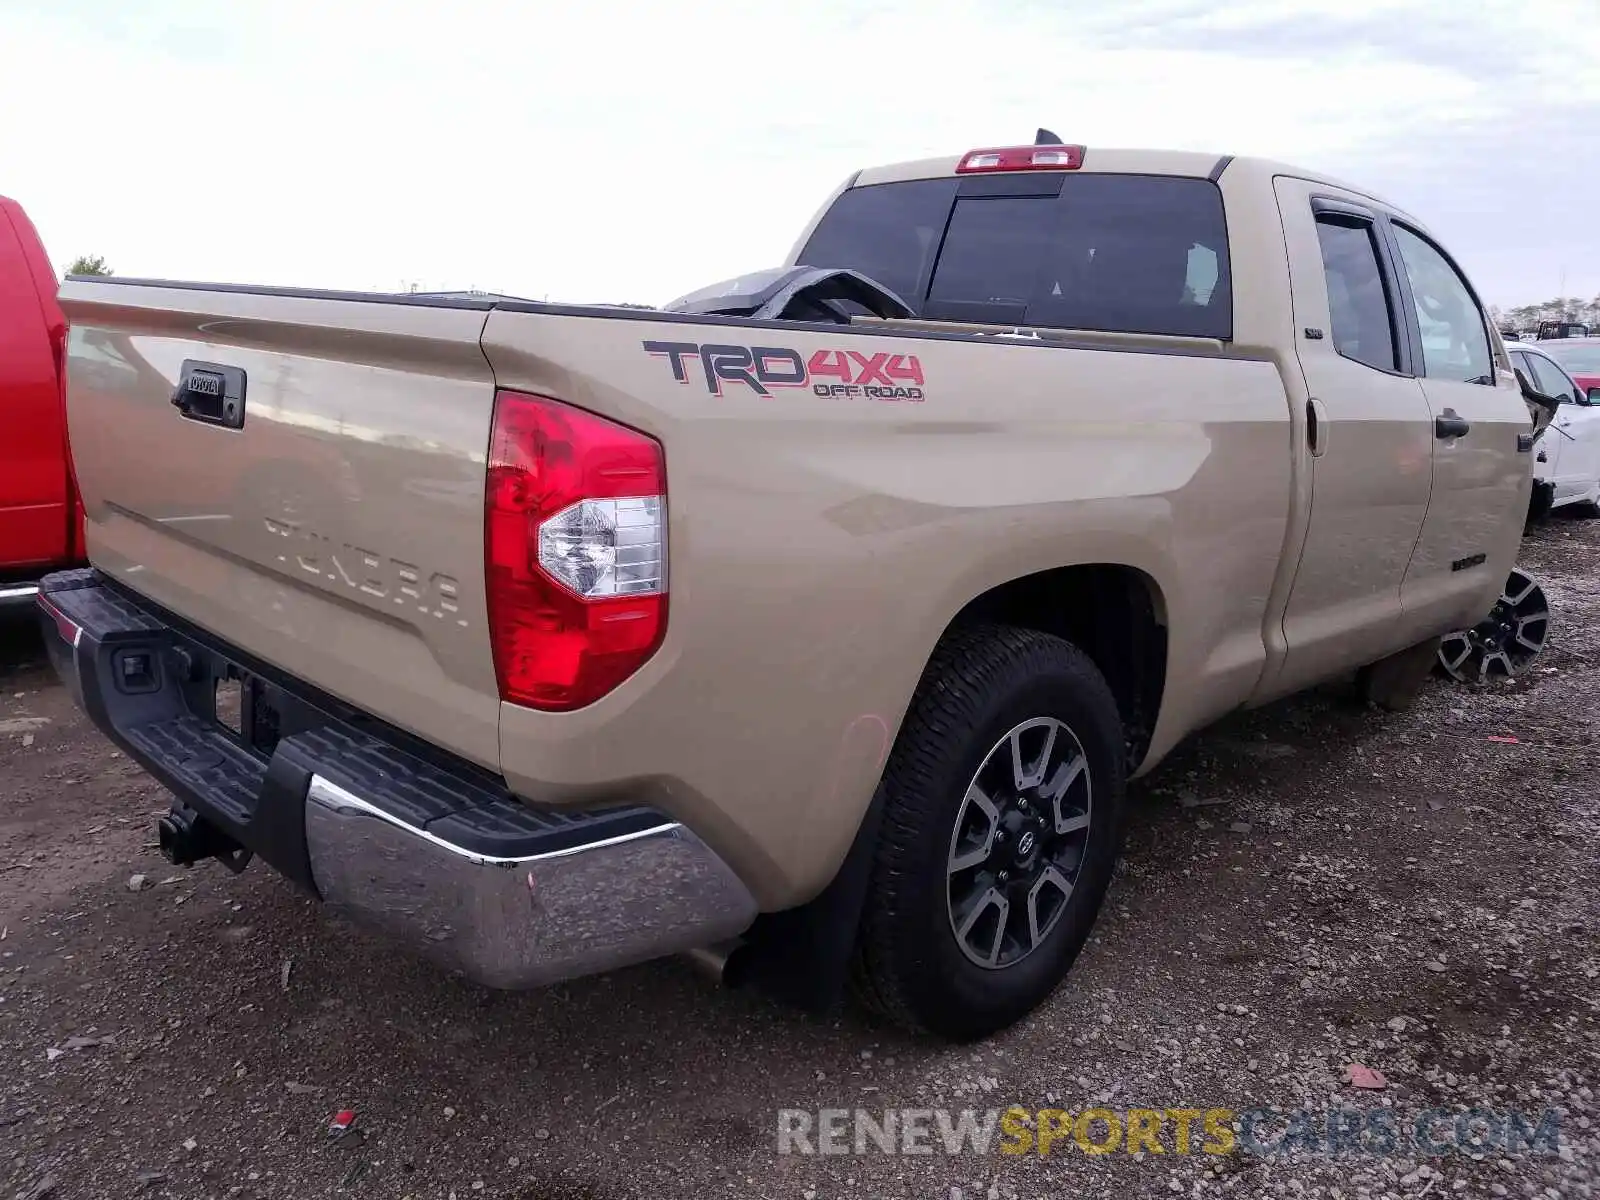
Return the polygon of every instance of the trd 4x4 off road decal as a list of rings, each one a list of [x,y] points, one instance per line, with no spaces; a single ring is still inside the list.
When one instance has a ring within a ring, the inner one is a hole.
[[[668,359],[675,380],[687,385],[693,372],[713,395],[722,395],[724,383],[742,384],[760,396],[770,396],[774,390],[809,387],[815,395],[826,397],[854,397],[922,402],[924,375],[916,355],[837,349],[820,349],[805,360],[797,350],[778,347],[643,341],[643,348],[651,355]]]

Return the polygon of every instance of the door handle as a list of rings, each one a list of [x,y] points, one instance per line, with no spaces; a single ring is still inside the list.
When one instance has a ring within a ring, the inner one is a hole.
[[[1456,438],[1466,436],[1470,431],[1470,423],[1465,419],[1461,417],[1451,408],[1446,408],[1443,413],[1435,418],[1435,428],[1436,438],[1441,439]]]
[[[1327,413],[1322,402],[1314,397],[1307,400],[1306,413],[1306,433],[1310,454],[1314,457],[1320,457],[1325,453],[1329,433]]]

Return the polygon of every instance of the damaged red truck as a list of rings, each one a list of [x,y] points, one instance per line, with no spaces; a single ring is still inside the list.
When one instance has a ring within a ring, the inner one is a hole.
[[[0,611],[17,606],[31,615],[38,580],[47,572],[83,561],[82,513],[67,445],[64,389],[67,324],[57,301],[57,280],[33,224],[16,201],[0,196],[0,425],[5,431],[0,440]]]

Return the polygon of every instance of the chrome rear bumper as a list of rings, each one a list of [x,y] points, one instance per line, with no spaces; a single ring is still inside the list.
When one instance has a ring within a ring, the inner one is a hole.
[[[39,590],[38,585],[29,583],[12,583],[10,584],[0,584],[0,613],[9,610],[29,610],[35,606]]]
[[[509,795],[498,776],[348,718],[310,690],[86,570],[46,577],[39,596],[41,623],[52,662],[95,724],[174,794],[188,844],[252,852],[336,909],[476,981],[503,989],[534,987],[727,940],[745,931],[757,915],[754,898],[726,864],[691,831],[658,812],[636,807],[584,812],[532,807]],[[238,679],[251,701],[237,729],[223,728],[214,707],[215,680]]]
[[[599,972],[723,940],[743,932],[757,915],[754,899],[729,868],[689,830],[673,821],[629,834],[527,857],[500,858],[474,853],[410,825],[324,778],[314,775],[306,796],[306,843],[315,887],[331,907],[417,947],[433,960],[494,988],[526,988]]]

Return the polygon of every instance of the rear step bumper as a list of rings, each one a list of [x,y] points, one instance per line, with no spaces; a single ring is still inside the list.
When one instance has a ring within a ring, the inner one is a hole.
[[[744,932],[756,915],[755,901],[730,868],[688,829],[655,811],[637,807],[578,812],[534,808],[509,795],[499,777],[415,742],[182,623],[87,569],[48,576],[37,598],[53,665],[96,725],[225,839],[256,855],[357,922],[391,934],[437,962],[491,987],[529,988],[722,941]],[[215,702],[217,681],[241,683],[237,730],[220,723]]]
[[[36,604],[39,588],[37,584],[21,582],[0,583],[0,613],[14,612],[33,608]]]

